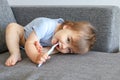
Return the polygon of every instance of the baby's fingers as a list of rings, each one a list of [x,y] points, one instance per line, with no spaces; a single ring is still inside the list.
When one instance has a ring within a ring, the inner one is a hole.
[[[50,59],[51,57],[52,56],[48,56],[47,59]]]
[[[46,60],[51,58],[48,54],[44,54],[43,58],[46,59]]]
[[[35,41],[34,45],[35,45],[37,50],[39,51],[37,52],[41,52],[42,48],[42,47],[38,41]]]
[[[40,61],[40,63],[46,62],[46,59],[45,58],[41,58]]]
[[[43,57],[45,59],[47,59],[48,55],[49,54],[44,54]]]
[[[47,61],[43,58],[39,58],[41,59],[37,60],[37,64],[42,64]]]
[[[43,55],[40,59],[40,63],[45,63],[46,61],[46,60],[50,59],[50,56],[46,55]]]

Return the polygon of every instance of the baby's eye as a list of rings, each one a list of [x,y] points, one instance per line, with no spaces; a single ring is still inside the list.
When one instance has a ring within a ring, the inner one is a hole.
[[[67,38],[67,43],[71,42],[70,41],[70,38]]]

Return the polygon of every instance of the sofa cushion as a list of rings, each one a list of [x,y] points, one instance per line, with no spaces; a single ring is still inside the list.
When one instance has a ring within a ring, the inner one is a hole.
[[[17,22],[22,25],[26,25],[28,23],[33,19],[37,17],[46,16],[44,17],[56,18],[61,17],[66,20],[82,21],[83,20],[88,21],[94,25],[96,29],[96,32],[97,40],[93,49],[94,51],[111,52],[117,52],[119,48],[119,34],[120,18],[119,19],[120,11],[119,13],[120,9],[118,7],[114,6],[73,6],[61,6],[63,7],[56,6],[58,7],[54,6],[50,7],[51,6],[28,6],[30,7],[23,6],[19,7],[19,6],[17,7],[12,7],[14,13],[16,18]],[[22,10],[22,15],[21,13]]]
[[[120,52],[118,53],[112,54],[97,52],[89,52],[88,54],[84,55],[70,55],[72,54],[63,55],[59,54],[51,55],[51,59],[46,61],[46,63],[42,65],[42,66],[38,68],[36,64],[32,63],[25,54],[25,52],[21,51],[23,60],[22,61],[17,63],[15,66],[9,67],[4,66],[4,63],[8,56],[8,52],[4,53],[5,54],[0,54],[0,80],[120,80]]]
[[[14,17],[13,13],[9,5],[8,6],[8,2],[5,0],[1,0],[0,3],[0,53],[7,50],[5,42],[5,29],[7,25],[11,22],[16,22],[15,18]]]

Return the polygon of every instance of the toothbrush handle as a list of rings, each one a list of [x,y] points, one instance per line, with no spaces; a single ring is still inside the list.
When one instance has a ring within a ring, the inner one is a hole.
[[[58,43],[53,46],[52,47],[47,53],[49,56],[51,54],[54,49],[58,44]],[[38,65],[39,68],[43,63],[44,62],[40,63]]]
[[[40,63],[39,62],[38,67],[42,67],[40,66],[44,63]]]

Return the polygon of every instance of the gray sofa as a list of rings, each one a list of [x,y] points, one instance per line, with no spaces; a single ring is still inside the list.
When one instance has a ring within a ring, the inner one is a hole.
[[[9,6],[6,0],[1,0],[0,5],[0,56],[0,80],[120,80],[120,63],[119,40],[120,14],[120,10],[118,7],[114,6],[13,6]],[[63,55],[59,53],[51,56],[51,59],[47,61],[44,65],[39,68],[38,68],[36,64],[32,63],[26,55],[24,50],[22,49],[21,48],[22,58],[23,60],[12,67],[6,67],[4,64],[9,55],[5,42],[5,29],[7,25],[11,22],[16,22],[24,26],[28,23],[33,19],[37,17],[41,17],[41,16],[53,18],[63,17],[66,20],[70,20],[81,21],[83,20],[91,22],[95,27],[96,28],[96,32],[97,40],[95,44],[93,49],[91,51],[84,55],[77,55],[71,54]]]

